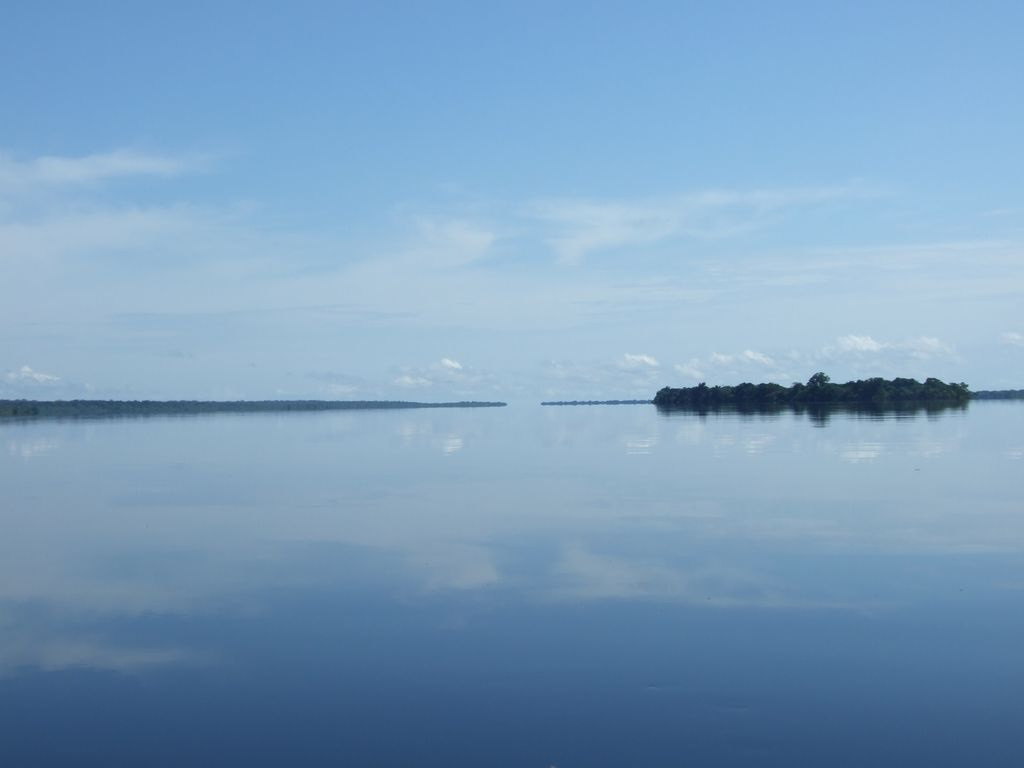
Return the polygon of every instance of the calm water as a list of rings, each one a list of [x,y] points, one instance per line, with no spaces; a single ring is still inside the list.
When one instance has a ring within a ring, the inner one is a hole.
[[[765,417],[662,415],[645,406],[215,416],[0,425],[0,766],[72,765],[597,766],[1024,766],[1024,403],[973,403],[967,411],[933,417],[875,419],[835,416],[823,427],[794,414]]]

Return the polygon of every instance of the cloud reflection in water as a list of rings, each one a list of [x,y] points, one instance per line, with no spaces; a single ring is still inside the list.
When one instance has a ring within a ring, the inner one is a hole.
[[[253,611],[270,589],[361,589],[383,602],[475,593],[485,600],[668,601],[741,609],[877,605],[880,599],[869,577],[869,558],[1024,551],[1024,523],[1009,492],[974,493],[975,488],[1007,489],[1014,481],[984,453],[967,450],[977,442],[1014,460],[1022,455],[1005,417],[984,410],[965,419],[833,420],[822,430],[798,419],[666,417],[641,409],[343,414],[291,418],[243,416],[63,424],[62,460],[42,466],[17,449],[0,468],[6,503],[0,515],[0,606],[33,605],[64,616],[198,615],[205,611],[226,615]],[[2,652],[9,663],[114,665],[114,654],[91,628],[76,637],[43,632],[31,659],[22,640]],[[113,643],[127,668],[184,661],[196,651]],[[49,424],[22,426],[17,445],[60,440]],[[911,581],[894,581],[884,596],[888,602],[912,599]],[[623,448],[645,461],[623,460]],[[90,429],[90,441],[75,439],[82,429]]]

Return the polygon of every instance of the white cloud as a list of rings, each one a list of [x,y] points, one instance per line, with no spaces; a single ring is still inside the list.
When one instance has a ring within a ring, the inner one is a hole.
[[[1024,346],[1024,334],[1016,332],[1007,332],[1002,334],[1002,341],[1006,344],[1017,346]]]
[[[629,369],[644,368],[658,368],[660,364],[657,359],[650,355],[642,353],[637,354],[625,353],[622,359],[622,367]]]
[[[696,358],[691,358],[686,364],[677,364],[673,366],[675,371],[688,378],[696,380],[700,380],[704,379],[705,375],[701,367],[700,359]]]
[[[899,342],[879,341],[868,335],[863,336],[851,334],[837,338],[835,346],[827,346],[821,351],[825,357],[833,357],[837,354],[887,353],[891,355],[908,355],[913,359],[924,360],[939,356],[947,356],[953,354],[953,348],[948,344],[935,337],[923,336],[908,339]]]
[[[839,348],[844,351],[865,352],[877,352],[888,346],[879,342],[867,335],[861,336],[851,334],[839,338],[837,341]]]
[[[661,373],[661,364],[654,356],[644,353],[627,353],[614,360],[568,361],[546,361],[542,375],[547,382],[541,396],[549,400],[570,399],[574,400],[622,398],[649,398],[657,388]]]
[[[477,399],[488,397],[500,387],[500,382],[495,375],[487,371],[475,368],[449,357],[444,357],[427,365],[406,365],[397,370],[398,375],[391,383],[404,388],[423,388],[430,387],[432,392],[438,396],[450,399]]]
[[[745,364],[745,362],[756,362],[757,365],[771,368],[775,366],[775,360],[763,352],[759,352],[753,349],[745,349],[737,354],[724,354],[721,352],[712,352],[710,359],[713,365],[720,366],[728,366],[736,364]]]
[[[763,353],[747,349],[743,352],[742,356],[744,360],[754,362],[766,366],[774,366],[775,364],[774,360]]]
[[[910,352],[912,357],[920,359],[926,359],[938,355],[947,354],[952,352],[952,348],[935,337],[928,337],[922,336],[905,342],[902,346]]]
[[[763,352],[752,349],[747,349],[739,353],[727,353],[713,352],[705,360],[695,357],[683,364],[674,365],[675,370],[688,378],[701,381],[708,379],[718,383],[736,383],[736,378],[752,376],[761,377],[768,376],[774,379],[786,379],[790,375],[780,368],[775,358]]]
[[[189,170],[190,164],[180,158],[142,153],[129,150],[117,150],[103,154],[95,154],[77,158],[59,157],[40,157],[32,163],[37,179],[47,183],[86,183],[109,178],[139,175],[174,176]]]
[[[60,380],[58,376],[37,371],[27,365],[23,365],[20,369],[9,371],[5,374],[5,378],[8,382],[15,383],[28,383],[45,384],[54,383]]]

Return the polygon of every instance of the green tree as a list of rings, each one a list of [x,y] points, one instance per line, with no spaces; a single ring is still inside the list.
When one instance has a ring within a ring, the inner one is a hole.
[[[821,388],[828,384],[831,380],[829,376],[823,372],[817,372],[811,376],[807,383],[807,387],[817,389]]]

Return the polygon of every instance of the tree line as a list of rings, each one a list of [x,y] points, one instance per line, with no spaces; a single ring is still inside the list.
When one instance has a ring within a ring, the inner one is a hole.
[[[187,415],[212,413],[314,411],[383,409],[440,408],[500,407],[507,404],[502,402],[463,401],[440,403],[428,403],[404,401],[333,401],[311,400],[221,401],[180,400],[176,401],[73,400],[41,401],[31,400],[0,400],[0,417],[26,417],[79,418],[117,416]]]
[[[675,388],[664,387],[655,394],[654,403],[661,408],[711,409],[725,407],[771,408],[793,406],[830,406],[868,408],[874,409],[900,406],[938,404],[947,405],[966,404],[972,395],[966,383],[947,383],[935,378],[929,378],[922,382],[909,378],[884,379],[880,377],[834,384],[826,373],[818,372],[811,376],[806,384],[796,383],[788,387],[773,383],[743,383],[733,386],[708,386],[703,382],[694,387]]]

